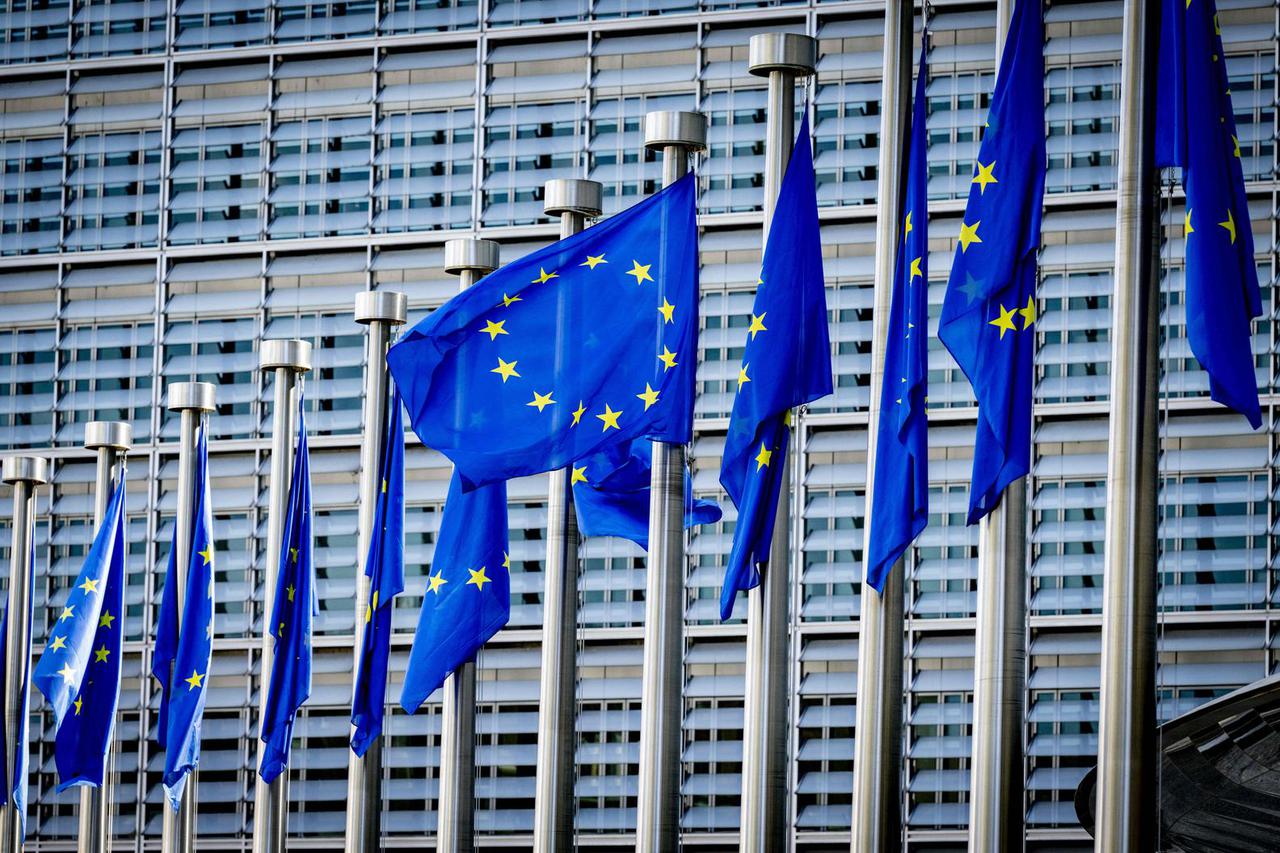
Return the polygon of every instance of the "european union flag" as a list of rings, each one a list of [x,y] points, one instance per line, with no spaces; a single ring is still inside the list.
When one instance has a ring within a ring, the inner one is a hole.
[[[298,398],[298,431],[277,575],[272,622],[267,628],[275,638],[275,652],[261,730],[263,746],[259,772],[265,782],[270,783],[286,769],[290,753],[293,726],[297,712],[310,695],[312,668],[312,622],[318,606],[315,596],[312,530],[312,507],[308,444],[301,396]]]
[[[926,122],[927,50],[928,30],[923,35],[910,135],[902,237],[896,255],[891,309],[889,318],[874,465],[871,524],[867,556],[867,583],[880,593],[893,565],[927,524],[928,510],[927,386],[928,330],[928,223],[927,190],[928,176]]]
[[[572,466],[571,479],[579,528],[584,536],[615,536],[627,539],[647,550],[651,490],[652,442],[641,439],[630,444],[612,447]],[[719,521],[722,516],[719,506],[713,501],[693,498],[691,477],[686,471],[684,479],[684,525],[686,529]]]
[[[401,697],[402,708],[413,714],[458,666],[473,659],[481,646],[508,622],[510,615],[510,591],[507,518],[507,493],[505,481],[464,491],[460,474],[453,472],[424,594],[421,613],[412,646]]]
[[[941,315],[939,336],[971,383],[979,406],[968,520],[972,525],[996,507],[1006,485],[1029,472],[1037,309],[1035,293],[1046,160],[1043,81],[1043,20],[1040,0],[1019,0],[1015,7],[996,82],[986,129],[980,148]]]
[[[721,619],[730,619],[737,593],[760,584],[759,566],[767,561],[787,453],[791,409],[832,393],[832,371],[815,184],[807,115],[801,126],[781,187],[764,252],[760,284],[756,294],[722,460],[720,481],[739,512],[721,596]]]
[[[380,488],[376,502],[365,572],[370,579],[370,601],[364,615],[365,625],[353,700],[351,748],[361,757],[381,734],[384,715],[389,650],[392,627],[393,598],[404,590],[404,444],[403,407],[398,391],[392,391],[380,467]]]
[[[388,353],[388,365],[403,396],[413,428],[425,444],[442,452],[453,461],[466,488],[564,467],[611,444],[643,436],[678,444],[690,442],[697,348],[698,264],[695,213],[696,177],[690,175],[618,215],[505,266],[458,295],[409,331]]]
[[[1186,195],[1185,234],[1185,290],[1187,335],[1192,351],[1209,376],[1210,395],[1214,400],[1244,415],[1255,429],[1261,425],[1250,320],[1263,314],[1241,157],[1215,0],[1164,0],[1158,83],[1157,165],[1182,167]]]
[[[4,762],[0,760],[0,806],[9,805],[12,801],[17,814],[21,835],[25,837],[28,778],[29,749],[28,744],[28,714],[23,714],[18,722],[18,730],[15,736],[14,763],[12,768],[2,766]],[[6,603],[4,615],[0,619],[0,684],[4,683],[6,675],[7,624],[10,614]],[[21,685],[22,707],[27,708],[29,704],[30,678]],[[34,581],[34,544],[30,560],[29,589]],[[31,634],[32,612],[27,612],[27,636]],[[0,726],[0,746],[9,734]]]
[[[106,754],[113,734],[120,687],[123,591],[126,553],[125,480],[123,473],[112,495],[88,555],[52,629],[46,648],[33,672],[32,681],[45,696],[54,712],[56,733],[55,756],[59,779],[58,792],[76,784],[99,787],[104,783]]]
[[[193,486],[191,550],[186,572],[185,594],[179,621],[178,571],[175,549],[170,552],[160,611],[152,673],[162,686],[161,708],[157,724],[157,740],[165,755],[163,782],[171,807],[177,811],[187,776],[199,765],[200,739],[212,653],[214,598],[214,556],[207,439],[207,427],[200,427],[196,442],[196,468]]]

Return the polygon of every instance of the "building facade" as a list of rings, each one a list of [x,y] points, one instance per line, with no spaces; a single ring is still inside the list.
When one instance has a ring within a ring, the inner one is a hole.
[[[542,215],[541,188],[549,178],[586,177],[602,182],[609,214],[656,190],[661,166],[641,145],[645,111],[694,108],[709,115],[709,153],[699,159],[702,307],[697,436],[691,457],[697,493],[725,503],[725,521],[689,534],[686,605],[683,827],[690,846],[736,850],[743,728],[744,623],[719,623],[716,603],[735,513],[717,486],[719,456],[759,264],[765,89],[746,69],[750,35],[781,29],[817,36],[821,60],[810,89],[837,392],[800,416],[792,526],[791,823],[799,851],[845,848],[850,820],[877,172],[878,133],[883,20],[880,0],[274,0],[0,0],[0,450],[47,453],[55,459],[53,488],[42,488],[36,535],[35,644],[39,648],[91,542],[93,464],[81,445],[87,420],[130,420],[128,640],[114,806],[118,849],[141,850],[160,837],[162,755],[153,742],[159,690],[146,673],[176,504],[177,419],[163,408],[167,383],[191,378],[218,384],[218,412],[210,419],[217,569],[216,653],[204,731],[198,826],[202,849],[250,849],[271,409],[255,353],[263,338],[304,337],[317,347],[308,386],[320,607],[314,692],[296,731],[290,828],[299,849],[338,847],[346,801],[363,335],[351,316],[354,294],[371,288],[406,291],[416,321],[457,289],[442,269],[444,240],[473,233],[499,242],[506,261],[554,240],[559,226]],[[1048,185],[1045,206],[1029,544],[1026,800],[1029,851],[1088,847],[1071,805],[1076,783],[1096,758],[1107,422],[1108,400],[1121,3],[1054,0],[1046,15]],[[1252,336],[1266,425],[1258,432],[1213,404],[1185,340],[1180,190],[1171,182],[1163,195],[1160,715],[1166,719],[1271,672],[1280,636],[1280,341],[1275,330],[1277,15],[1272,0],[1219,0],[1266,312]],[[931,520],[908,560],[902,804],[909,850],[961,850],[966,830],[977,536],[964,522],[975,413],[967,382],[935,339],[931,351]],[[637,802],[644,555],[631,543],[600,538],[581,547],[576,819],[583,846],[629,845]],[[533,818],[546,479],[511,483],[512,622],[480,656],[476,826],[482,846],[527,846]],[[993,79],[995,3],[936,0],[930,26],[931,313],[938,314]],[[384,801],[386,847],[420,848],[436,827],[439,703],[388,717]],[[397,601],[393,685],[397,697],[449,474],[444,460],[411,437],[407,459],[409,590]],[[33,696],[29,850],[66,850],[75,846],[75,792],[55,794],[52,716]],[[0,490],[0,526],[8,527],[12,503]],[[8,566],[8,531],[0,531],[0,565]]]

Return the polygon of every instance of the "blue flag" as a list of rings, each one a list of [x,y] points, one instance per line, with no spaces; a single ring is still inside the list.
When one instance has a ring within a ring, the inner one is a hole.
[[[401,399],[398,391],[392,391],[380,467],[380,486],[374,510],[374,517],[364,573],[370,578],[370,601],[363,616],[365,624],[353,698],[351,748],[361,757],[381,734],[385,708],[388,661],[392,628],[393,599],[404,590],[404,431]]]
[[[979,406],[968,517],[971,525],[995,508],[1006,485],[1029,472],[1037,311],[1035,295],[1046,160],[1043,81],[1043,20],[1040,0],[1020,0],[1016,4],[999,69],[985,133],[980,148],[941,315],[938,335],[971,383]]]
[[[28,744],[29,711],[22,714],[18,722],[18,731],[15,736],[13,768],[4,767],[4,761],[0,760],[0,806],[6,806],[12,802],[17,813],[21,836],[25,837],[28,778],[29,749]],[[10,614],[6,603],[4,615],[0,619],[0,685],[6,677],[7,625]],[[21,685],[21,707],[29,710],[30,678]],[[34,582],[34,541],[29,561],[30,567],[28,585],[30,590]],[[26,613],[27,623],[27,637],[31,636],[32,614],[30,610]],[[0,746],[7,735],[4,725],[0,725]]]
[[[678,444],[690,442],[697,349],[698,263],[695,206],[696,177],[690,175],[618,215],[505,266],[458,295],[409,331],[389,352],[387,360],[415,430],[424,443],[452,459],[466,489],[567,466],[612,444],[643,436]]]
[[[33,683],[44,694],[54,712],[56,733],[55,756],[59,779],[58,792],[76,784],[99,787],[104,783],[106,754],[113,734],[120,689],[123,593],[126,555],[125,480],[122,472],[87,557],[51,631],[50,638],[32,676]]]
[[[272,610],[272,622],[265,628],[275,637],[274,656],[261,728],[262,754],[259,771],[263,780],[269,784],[287,768],[290,753],[293,727],[297,712],[310,696],[312,676],[312,622],[318,608],[314,586],[311,488],[308,445],[302,399],[298,397],[298,430]]]
[[[611,448],[572,466],[571,475],[576,513],[580,530],[584,536],[615,536],[627,539],[647,550],[651,491],[652,441],[638,440],[629,447],[624,445]],[[723,515],[715,501],[693,498],[691,476],[685,472],[684,525],[686,529],[719,521]]]
[[[927,54],[928,32],[923,32],[920,61],[910,135],[902,237],[897,249],[875,452],[871,523],[866,560],[868,584],[881,593],[891,567],[928,523],[927,381],[928,361],[928,223],[927,190],[928,175],[926,121]]]
[[[721,619],[730,619],[737,593],[760,584],[760,565],[767,562],[789,442],[790,409],[832,393],[832,370],[814,175],[807,114],[803,121],[780,190],[764,253],[760,284],[756,294],[722,460],[720,482],[739,511],[721,596]]]
[[[161,707],[157,723],[157,741],[165,753],[163,783],[171,807],[176,811],[188,776],[198,765],[200,754],[200,738],[212,653],[214,598],[214,556],[206,426],[197,432],[195,475],[193,485],[190,558],[184,569],[186,575],[185,594],[179,618],[177,549],[171,549],[161,603],[152,672],[162,687]]]
[[[1214,0],[1164,0],[1159,57],[1157,165],[1182,167],[1186,195],[1185,232],[1185,289],[1187,337],[1193,353],[1208,374],[1211,398],[1245,416],[1256,430],[1262,423],[1252,345],[1251,319],[1263,314],[1242,164],[1223,49]]]
[[[460,474],[453,472],[423,598],[421,614],[412,645],[401,697],[402,708],[413,714],[458,666],[473,659],[481,646],[508,622],[510,615],[510,592],[506,485],[503,481],[464,492]]]

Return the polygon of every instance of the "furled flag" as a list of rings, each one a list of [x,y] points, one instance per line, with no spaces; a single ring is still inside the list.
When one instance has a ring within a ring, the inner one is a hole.
[[[412,714],[457,667],[473,659],[478,651],[510,619],[510,591],[507,516],[507,489],[504,481],[464,491],[460,475],[455,471],[452,477],[424,593],[421,614],[412,645],[401,697],[401,705]]]
[[[201,730],[211,662],[214,627],[214,560],[207,438],[207,427],[200,427],[196,442],[196,466],[193,488],[190,553],[186,571],[185,592],[179,620],[177,549],[171,549],[161,603],[152,672],[163,688],[157,728],[159,745],[165,752],[163,783],[171,807],[176,811],[188,776],[199,763]]]
[[[1043,15],[1040,0],[1020,0],[1016,4],[1000,64],[984,136],[981,144],[941,314],[939,336],[971,383],[979,406],[968,519],[972,525],[996,507],[1005,486],[1029,472],[1037,308],[1035,294],[1046,159],[1043,81]]]
[[[312,623],[319,606],[315,597],[312,529],[312,508],[308,445],[302,399],[298,397],[298,430],[274,596],[272,620],[266,629],[275,637],[274,656],[261,728],[262,754],[259,771],[263,780],[269,784],[287,768],[296,713],[310,696],[312,676]]]
[[[867,582],[880,593],[895,562],[927,525],[928,509],[927,387],[928,329],[928,245],[926,100],[928,31],[923,32],[921,53],[910,134],[902,236],[896,254],[891,310],[889,318],[874,465],[871,522],[867,554]]]
[[[380,488],[376,499],[372,529],[364,570],[370,581],[370,600],[364,615],[365,624],[353,698],[351,748],[361,757],[381,734],[384,715],[393,606],[393,599],[404,590],[404,431],[401,399],[398,391],[393,391],[390,400],[380,468]]]
[[[458,295],[409,331],[388,353],[388,365],[403,396],[413,428],[425,444],[440,451],[453,461],[466,489],[563,467],[615,443],[643,436],[678,444],[690,442],[697,347],[698,265],[695,214],[696,177],[690,175],[618,215],[505,266]]]
[[[0,806],[7,806],[12,803],[17,813],[20,836],[25,837],[28,784],[28,713],[22,713],[18,722],[18,730],[15,736],[13,768],[2,766],[6,763],[0,759]],[[4,683],[6,675],[7,625],[10,614],[6,603],[4,615],[0,619],[0,684]],[[29,708],[30,677],[21,686],[21,708]],[[34,580],[34,544],[29,561],[30,568],[28,584],[29,590]],[[0,725],[0,747],[5,746],[4,741],[8,736],[4,726]],[[32,613],[27,611],[27,636],[31,637]]]
[[[1208,374],[1211,398],[1245,416],[1256,430],[1262,423],[1257,391],[1251,320],[1263,314],[1240,148],[1236,129],[1226,63],[1214,0],[1164,0],[1159,54],[1157,166],[1182,166],[1186,196],[1185,231],[1185,287],[1187,336],[1192,352]]]
[[[791,409],[832,393],[832,370],[814,173],[807,115],[801,126],[780,190],[763,257],[762,270],[752,312],[722,459],[720,482],[739,511],[721,596],[721,619],[730,619],[737,593],[760,584],[760,566],[767,562],[787,453]]]
[[[627,445],[616,446],[572,465],[571,475],[576,513],[580,530],[584,536],[618,536],[634,542],[647,550],[651,485],[651,463],[653,443],[642,439]],[[715,501],[693,498],[691,475],[686,472],[684,478],[684,525],[686,529],[719,521],[723,515]]]
[[[106,756],[113,732],[120,691],[121,646],[123,630],[122,611],[126,553],[125,480],[123,473],[110,499],[88,555],[52,629],[46,648],[33,672],[32,681],[45,696],[54,712],[56,734],[55,755],[60,791],[74,785],[100,786],[104,784]]]

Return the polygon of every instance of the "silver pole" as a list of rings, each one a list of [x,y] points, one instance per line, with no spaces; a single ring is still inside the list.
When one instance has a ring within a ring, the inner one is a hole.
[[[358,671],[364,641],[365,623],[363,616],[369,604],[370,584],[365,571],[379,489],[380,467],[387,421],[388,376],[385,359],[392,327],[404,324],[407,318],[407,297],[402,293],[389,291],[357,293],[354,310],[354,321],[367,327],[363,413],[363,432],[359,493],[353,679]],[[361,757],[349,750],[348,787],[345,839],[345,853],[370,853],[379,849],[381,817],[382,738],[377,738]]]
[[[678,849],[680,829],[681,764],[683,704],[683,632],[686,567],[684,549],[684,446],[653,442],[650,492],[644,645],[642,679],[639,787],[636,842],[636,851],[666,851]],[[645,114],[645,149],[661,151],[664,188],[688,174],[688,155],[706,148],[706,116],[700,113],[668,111]]]
[[[857,681],[851,850],[855,853],[879,853],[901,848],[901,772],[903,648],[903,560],[897,561],[888,574],[881,594],[862,581],[861,588]],[[880,178],[876,238],[872,348],[864,534],[864,555],[871,549],[875,457],[889,318],[894,286],[896,248],[900,240],[905,161],[900,154],[905,144],[912,73],[911,48],[914,16],[912,0],[886,0],[883,74],[878,174]]]
[[[1157,215],[1155,193],[1153,89],[1159,15],[1145,0],[1128,0],[1124,3],[1115,269],[1112,332],[1111,410],[1109,436],[1102,634],[1100,731],[1096,802],[1095,850],[1111,853],[1131,853],[1154,850],[1157,844],[1155,792],[1157,788],[1156,625],[1158,470],[1158,396],[1159,392]]]
[[[783,465],[780,496],[768,563],[759,586],[748,592],[744,715],[744,746],[739,849],[744,852],[785,849],[787,832],[788,731],[787,718],[789,682],[790,500],[791,496],[790,465]],[[767,244],[772,217],[788,162],[793,149],[796,80],[814,74],[817,54],[817,39],[793,33],[766,33],[752,36],[749,46],[749,72],[768,79],[765,152],[762,245]]]
[[[445,681],[443,689],[442,724],[440,759],[440,797],[438,816],[437,850],[441,853],[469,853],[473,850],[476,711],[476,663],[469,660],[457,668]],[[488,240],[463,238],[448,240],[445,245],[445,272],[459,276],[460,291],[473,286],[479,279],[499,266],[499,244]]]
[[[579,537],[568,468],[550,472],[547,530],[537,749],[534,837],[534,853],[553,853],[573,847],[575,806],[576,637],[578,609],[578,551]],[[602,207],[602,185],[594,181],[575,179],[557,179],[546,182],[544,193],[544,210],[547,215],[561,217],[561,240],[583,230],[586,218],[600,215]]]
[[[268,512],[268,546],[263,558],[263,638],[261,655],[259,726],[265,718],[267,697],[274,660],[275,639],[268,629],[273,596],[276,588],[285,519],[287,514],[295,435],[297,427],[297,393],[302,375],[310,371],[312,364],[312,346],[307,340],[266,340],[261,343],[259,370],[274,376],[271,461]],[[254,853],[285,853],[287,842],[289,772],[287,768],[268,785],[257,772],[255,763],[255,794]],[[262,740],[258,740],[260,757]]]
[[[202,415],[215,410],[215,385],[203,382],[176,382],[167,387],[167,409],[180,413],[177,501],[173,547],[177,567],[176,580],[176,597],[180,632],[186,594],[186,587],[193,527],[196,434]],[[197,807],[197,772],[193,770],[187,778],[176,812],[167,806],[162,809],[162,848],[165,853],[195,853]]]
[[[50,464],[48,459],[32,456],[12,456],[4,458],[0,475],[5,483],[13,486],[12,538],[7,610],[8,616],[5,643],[4,725],[5,729],[4,755],[6,780],[12,773],[17,755],[15,743],[20,726],[29,720],[29,684],[31,628],[30,624],[32,555],[38,486],[50,482]],[[24,815],[19,815],[10,796],[6,805],[0,809],[0,852],[18,853],[24,846]],[[17,784],[27,784],[25,778]]]
[[[132,429],[130,423],[94,421],[85,425],[85,448],[96,451],[96,471],[94,501],[94,521],[95,529],[102,524],[111,494],[119,480],[118,463],[122,463],[132,444]],[[112,835],[112,815],[111,792],[115,747],[113,738],[109,741],[105,764],[104,781],[101,787],[81,787],[80,794],[79,830],[77,841],[79,853],[99,853],[110,848]]]

